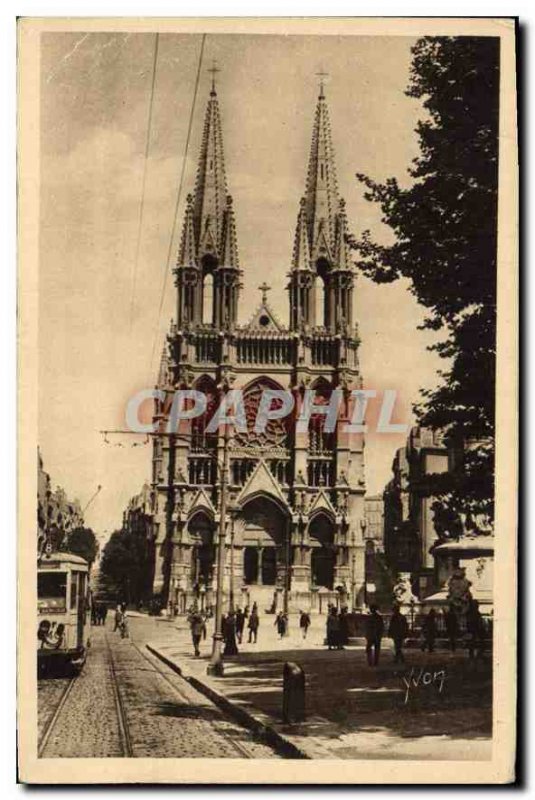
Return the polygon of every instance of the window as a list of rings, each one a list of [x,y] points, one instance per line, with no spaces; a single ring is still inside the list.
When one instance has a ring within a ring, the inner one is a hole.
[[[38,574],[38,611],[44,611],[46,610],[61,611],[66,611],[66,597],[67,575],[65,572],[44,572]]]
[[[77,605],[77,600],[78,578],[78,573],[71,573],[70,597],[70,609],[76,609]]]

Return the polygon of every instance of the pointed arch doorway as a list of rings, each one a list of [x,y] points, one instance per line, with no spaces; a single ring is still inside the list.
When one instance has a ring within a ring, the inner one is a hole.
[[[244,563],[244,583],[268,586],[282,585],[286,569],[286,535],[288,520],[286,513],[282,510],[278,503],[268,495],[260,495],[245,503],[241,512],[243,525]]]
[[[309,524],[309,536],[311,547],[311,581],[313,586],[322,587],[333,591],[336,563],[336,554],[334,542],[334,523],[326,514],[318,514]]]

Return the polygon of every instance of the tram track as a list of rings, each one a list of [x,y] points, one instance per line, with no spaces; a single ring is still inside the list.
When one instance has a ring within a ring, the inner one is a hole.
[[[39,722],[37,752],[39,758],[146,758],[150,757],[179,758],[230,758],[249,759],[278,757],[276,749],[255,736],[249,729],[230,717],[145,649],[146,639],[121,639],[108,631],[95,631],[94,647],[81,674],[42,682],[39,687]]]
[[[124,757],[134,757],[132,741],[129,730],[124,704],[121,695],[112,648],[109,642],[107,633],[104,631],[104,637],[107,649],[109,660],[110,673],[112,680],[113,691],[122,749]]]
[[[45,750],[56,725],[57,721],[78,678],[77,674],[70,679],[61,695],[57,705],[50,719],[45,726],[43,733],[38,743],[38,757],[40,758],[44,757]]]
[[[144,653],[140,647],[132,640],[130,640],[131,644],[143,658],[167,683],[186,705],[190,704],[190,699],[186,694],[182,692],[163,670],[158,663],[155,658],[151,658]],[[246,749],[241,743],[230,736],[225,730],[222,724],[216,725],[219,734],[223,736],[234,748],[239,754],[241,758],[253,759],[256,757]]]

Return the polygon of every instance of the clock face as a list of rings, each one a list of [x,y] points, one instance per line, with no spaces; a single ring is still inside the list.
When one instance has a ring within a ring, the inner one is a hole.
[[[260,379],[245,389],[243,393],[243,397],[247,426],[247,434],[236,432],[235,441],[239,447],[250,448],[268,448],[285,447],[288,433],[287,426],[291,417],[272,420],[268,420],[263,431],[257,433],[254,429],[263,390],[281,388],[267,379]],[[282,403],[279,399],[273,399],[271,409],[281,408]]]

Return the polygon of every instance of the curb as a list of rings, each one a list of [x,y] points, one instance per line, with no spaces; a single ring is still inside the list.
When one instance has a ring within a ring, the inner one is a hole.
[[[311,756],[279,732],[268,722],[266,717],[255,714],[234,703],[214,688],[196,677],[168,658],[150,644],[145,644],[148,651],[165,664],[216,705],[227,713],[239,723],[252,731],[254,735],[276,749],[280,753],[287,758],[298,759],[311,759]]]

